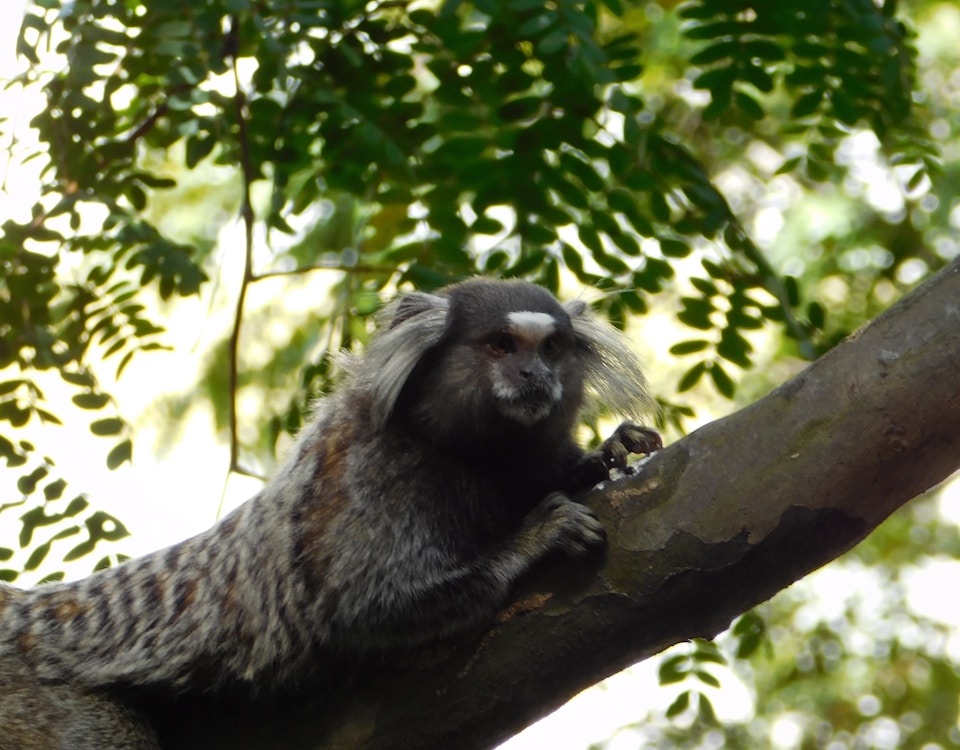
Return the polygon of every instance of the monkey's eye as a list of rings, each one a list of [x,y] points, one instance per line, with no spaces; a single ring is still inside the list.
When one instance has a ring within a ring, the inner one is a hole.
[[[559,354],[563,348],[563,344],[559,337],[555,336],[549,336],[543,343],[542,347],[544,354],[551,356]]]
[[[505,332],[500,332],[492,336],[488,343],[489,348],[495,355],[502,356],[515,352],[515,343],[513,337],[509,334]]]

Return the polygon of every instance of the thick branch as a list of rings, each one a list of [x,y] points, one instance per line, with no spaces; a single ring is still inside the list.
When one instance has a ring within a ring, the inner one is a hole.
[[[599,571],[581,561],[551,560],[534,575],[514,604],[487,633],[378,671],[349,688],[336,681],[324,698],[313,696],[217,712],[182,706],[164,721],[164,733],[176,748],[482,748],[494,745],[583,688],[624,667],[692,636],[714,636],[739,615],[856,544],[898,507],[943,480],[960,466],[960,265],[958,261],[792,380],[750,407],[702,429],[651,458],[639,477],[608,485],[588,498],[609,531],[609,548]]]

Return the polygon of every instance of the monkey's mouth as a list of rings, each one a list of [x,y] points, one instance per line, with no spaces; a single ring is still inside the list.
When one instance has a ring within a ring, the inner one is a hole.
[[[516,396],[498,399],[498,408],[503,416],[522,425],[532,425],[546,418],[553,410],[558,401],[557,395],[546,388],[526,388]]]

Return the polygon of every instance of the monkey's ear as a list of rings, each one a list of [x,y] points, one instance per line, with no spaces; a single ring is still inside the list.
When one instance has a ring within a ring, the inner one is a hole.
[[[385,327],[391,329],[418,314],[442,308],[445,315],[448,302],[447,298],[420,292],[412,292],[404,295],[384,308],[383,311],[388,319],[383,321]]]
[[[573,300],[563,305],[570,316],[585,372],[585,381],[590,395],[617,413],[625,417],[638,418],[642,415],[656,412],[656,404],[649,392],[639,359],[632,350],[625,335],[594,314],[582,300]]]
[[[372,393],[374,423],[378,428],[388,419],[405,384],[418,363],[428,351],[440,342],[446,330],[449,299],[444,296],[415,292],[403,296],[383,308],[379,316],[380,332],[372,339],[360,370]]]

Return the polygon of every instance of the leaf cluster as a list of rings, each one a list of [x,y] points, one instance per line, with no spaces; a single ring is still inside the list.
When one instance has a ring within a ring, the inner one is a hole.
[[[0,581],[13,582],[24,572],[37,571],[42,566],[51,567],[50,552],[57,548],[60,562],[69,563],[91,554],[100,542],[115,542],[129,535],[122,523],[110,514],[93,508],[85,496],[81,494],[70,497],[67,492],[68,482],[56,474],[53,461],[48,457],[38,458],[34,444],[22,439],[14,445],[0,437],[0,454],[6,459],[8,467],[19,467],[23,472],[15,484],[20,499],[0,504],[0,513],[20,511],[17,540],[18,550],[0,546],[0,564],[23,557],[19,569],[0,567]],[[55,570],[43,576],[43,581],[60,580],[66,574],[61,570]],[[94,570],[109,566],[115,560],[106,554],[94,566]],[[111,455],[113,461],[120,460],[119,452],[115,448]]]
[[[19,160],[43,159],[42,193],[29,218],[4,221],[0,250],[0,371],[11,373],[0,413],[12,431],[33,420],[57,422],[33,376],[48,369],[59,372],[80,409],[101,409],[112,403],[93,373],[111,359],[119,376],[135,356],[167,346],[158,302],[199,294],[215,269],[209,239],[174,238],[148,217],[159,196],[172,207],[181,174],[213,164],[232,170],[243,198],[234,219],[244,226],[245,246],[222,249],[244,257],[244,279],[231,336],[219,348],[205,379],[231,435],[231,468],[240,469],[235,405],[238,391],[265,374],[300,375],[298,396],[268,422],[269,442],[301,423],[309,397],[330,387],[330,354],[362,340],[383,291],[405,285],[429,289],[477,272],[529,278],[557,292],[565,274],[604,293],[595,305],[619,327],[689,275],[677,320],[690,333],[672,351],[689,364],[679,383],[681,393],[706,379],[725,398],[734,396],[738,369],[753,365],[752,331],[780,326],[803,356],[813,357],[829,346],[825,308],[764,257],[718,184],[717,173],[730,153],[712,150],[702,132],[735,124],[758,139],[811,142],[798,163],[783,166],[798,179],[830,177],[831,149],[854,128],[872,128],[893,157],[929,172],[931,152],[916,136],[915,50],[891,3],[825,1],[795,5],[699,0],[658,16],[649,3],[620,0],[447,0],[433,4],[315,0],[207,0],[190,4],[131,0],[38,0],[28,6],[17,45],[27,69],[7,84],[43,90],[46,105],[31,119],[42,149],[9,148]],[[243,373],[241,337],[246,289],[260,280],[335,271],[329,306],[294,333],[263,371]],[[693,115],[648,72],[645,57],[670,30],[679,30],[690,56],[678,65],[711,100]],[[106,459],[114,467],[131,457],[130,432],[118,413],[92,421],[92,433],[119,438]],[[690,407],[677,403],[667,416],[680,427]],[[8,461],[18,453],[10,431],[1,446]]]
[[[693,65],[703,68],[692,85],[709,93],[711,100],[702,113],[707,120],[730,118],[757,122],[773,114],[779,115],[778,136],[791,144],[796,154],[783,162],[780,173],[800,171],[808,178],[821,182],[839,175],[834,152],[841,140],[855,128],[869,128],[885,144],[894,163],[914,166],[913,189],[937,163],[938,150],[918,125],[911,95],[916,85],[916,51],[911,42],[912,32],[898,16],[896,0],[878,4],[871,1],[814,0],[800,4],[780,3],[747,3],[736,0],[700,0],[683,8],[679,14],[689,22],[687,36],[704,42],[704,47],[690,58]]]

